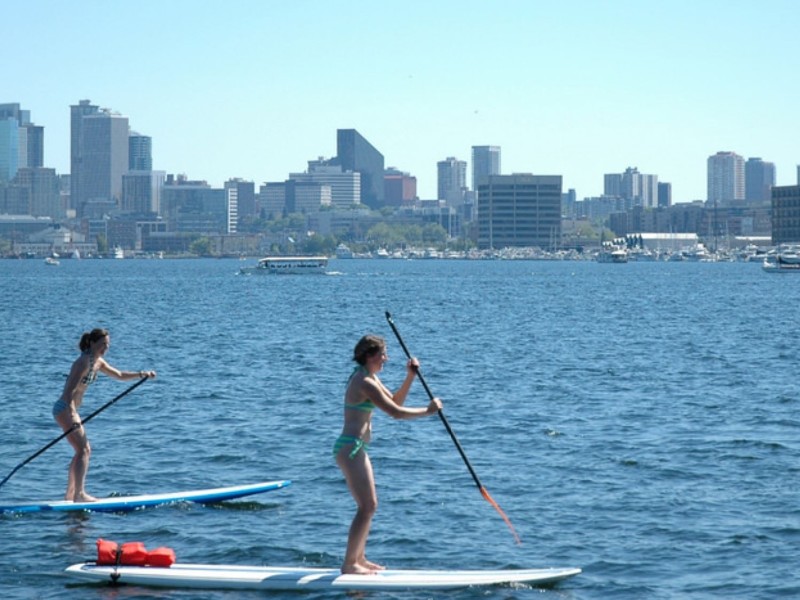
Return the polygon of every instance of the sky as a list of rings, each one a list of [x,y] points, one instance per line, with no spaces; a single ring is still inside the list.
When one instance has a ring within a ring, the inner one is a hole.
[[[603,175],[634,167],[672,185],[673,203],[706,198],[706,159],[721,150],[776,163],[777,185],[796,185],[800,151],[800,7],[795,0],[557,0],[402,0],[277,0],[136,0],[29,0],[7,3],[0,14],[0,38],[6,59],[0,75],[0,103],[18,102],[45,131],[45,166],[69,173],[69,107],[84,99],[128,117],[131,129],[152,138],[154,168],[218,186],[235,176],[260,184],[307,170],[307,161],[336,155],[336,129],[354,128],[384,155],[386,164],[416,176],[421,199],[436,197],[436,163],[452,156],[468,163],[467,185],[471,186],[471,146],[500,145],[502,172],[563,176],[563,190],[575,189],[578,199],[603,194]]]

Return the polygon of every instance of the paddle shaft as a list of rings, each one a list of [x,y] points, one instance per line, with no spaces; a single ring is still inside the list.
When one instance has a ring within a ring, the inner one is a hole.
[[[477,476],[460,444],[441,409],[439,409],[438,414],[469,471],[481,494],[493,507],[503,519],[509,528],[517,544],[521,544],[521,540],[509,518],[481,483]],[[386,311],[386,318],[404,352],[409,359],[411,359],[411,355],[393,321],[390,313]],[[433,395],[418,367],[416,370],[416,374],[431,400],[435,397]]]
[[[35,459],[58,442],[66,437],[81,426],[89,421],[98,414],[132,391],[147,380],[149,376],[145,376],[137,382],[79,422],[72,425],[72,427],[50,442],[17,466],[0,482],[0,487],[4,484],[21,468]]]
[[[461,445],[442,410],[440,408],[437,413],[455,445],[475,483],[480,490],[483,487],[477,475],[469,461]],[[392,319],[391,315],[387,310],[386,317],[388,322],[407,357],[411,360],[411,355]],[[416,375],[423,386],[429,397],[432,400],[434,396],[424,378],[420,369],[416,367]]]

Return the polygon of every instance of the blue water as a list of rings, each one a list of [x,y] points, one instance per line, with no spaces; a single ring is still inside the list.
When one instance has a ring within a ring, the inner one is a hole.
[[[509,516],[524,542],[517,546],[508,528],[480,493],[438,418],[399,422],[376,413],[372,451],[380,502],[369,545],[370,558],[396,568],[582,567],[584,573],[547,590],[496,588],[433,594],[387,593],[367,595],[382,598],[551,598],[555,599],[790,598],[800,597],[800,394],[798,374],[800,277],[768,275],[753,263],[636,263],[457,261],[332,261],[328,276],[237,277],[239,260],[66,260],[54,268],[37,261],[1,261],[0,477],[60,433],[50,415],[82,332],[98,325],[112,330],[108,361],[123,369],[156,369],[158,374],[86,425],[94,451],[87,489],[96,495],[160,492],[279,479],[294,480],[289,488],[218,507],[172,506],[126,514],[31,514],[0,517],[0,597],[9,599],[258,598],[255,592],[116,589],[77,582],[62,575],[65,566],[95,557],[96,538],[174,547],[180,562],[338,567],[354,506],[329,450],[341,427],[341,407],[353,344],[367,331],[386,336],[390,357],[382,379],[394,388],[404,376],[404,356],[383,315],[388,309],[411,351],[420,358],[427,383],[444,402],[445,413],[483,485]],[[63,442],[21,469],[0,490],[0,504],[61,497],[71,450]],[[126,389],[128,384],[101,377],[86,395],[84,416]],[[415,383],[408,404],[426,404],[424,388]],[[343,594],[302,594],[318,600]]]

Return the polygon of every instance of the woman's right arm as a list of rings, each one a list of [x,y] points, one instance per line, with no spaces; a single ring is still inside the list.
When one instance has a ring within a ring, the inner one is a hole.
[[[366,380],[364,381],[366,396],[379,408],[395,419],[414,419],[434,414],[441,409],[441,401],[437,398],[432,399],[427,407],[412,408],[396,403],[392,397],[383,386],[373,381]]]

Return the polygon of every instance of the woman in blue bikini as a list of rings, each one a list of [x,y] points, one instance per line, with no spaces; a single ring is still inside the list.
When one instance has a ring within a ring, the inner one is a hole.
[[[67,437],[75,452],[69,468],[68,481],[65,499],[69,501],[86,502],[97,500],[85,492],[85,480],[88,469],[91,450],[86,434],[77,411],[81,404],[87,387],[96,380],[98,371],[119,380],[127,380],[145,377],[156,378],[156,371],[120,371],[109,364],[103,357],[110,346],[110,336],[106,329],[94,329],[82,335],[79,346],[82,353],[73,363],[61,396],[53,405],[53,416],[64,432],[72,431]]]
[[[334,453],[337,463],[343,472],[349,488],[357,504],[357,511],[350,527],[345,557],[341,569],[342,573],[369,574],[384,568],[366,559],[365,550],[372,519],[377,507],[377,497],[372,467],[367,451],[371,436],[371,421],[373,409],[377,407],[396,419],[412,419],[435,414],[443,407],[439,398],[432,399],[426,408],[407,408],[404,403],[419,366],[418,360],[414,357],[407,362],[405,380],[394,394],[376,376],[388,359],[384,338],[366,334],[355,346],[353,360],[358,364],[349,380],[344,399],[344,424],[342,432],[334,446]]]

